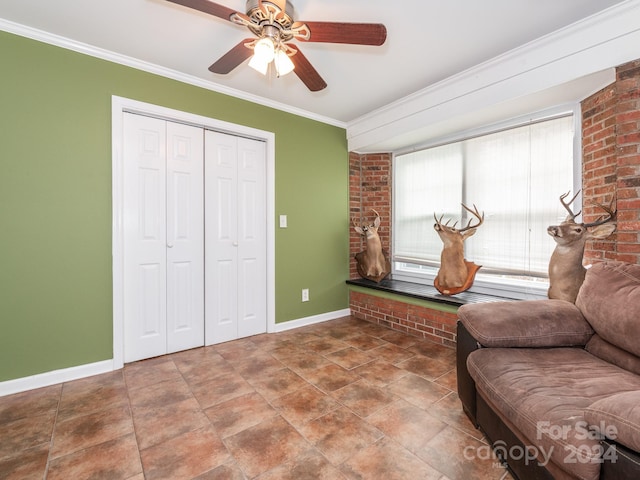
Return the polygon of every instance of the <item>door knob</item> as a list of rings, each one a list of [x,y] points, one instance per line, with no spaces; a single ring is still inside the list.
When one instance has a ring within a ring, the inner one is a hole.
[[[238,242],[234,242],[231,244],[235,247],[237,247],[238,246]]]
[[[167,246],[169,248],[173,248],[174,245],[172,243],[168,243]]]

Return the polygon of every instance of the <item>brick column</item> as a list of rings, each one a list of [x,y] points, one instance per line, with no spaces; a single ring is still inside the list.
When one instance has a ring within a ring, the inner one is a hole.
[[[585,263],[606,259],[612,259],[635,263],[640,263],[640,60],[625,64],[617,68],[615,83],[596,93],[582,102],[583,174],[583,201],[585,222],[593,221],[602,212],[594,206],[592,202],[605,203],[615,195],[618,211],[617,232],[606,240],[589,242],[585,250]]]
[[[350,219],[356,219],[357,222],[361,217],[361,206],[362,202],[361,193],[361,156],[350,151],[349,158],[349,203]],[[357,252],[361,251],[363,247],[361,237],[354,230],[352,225],[350,225],[349,248],[349,278],[353,279],[358,278],[354,256]]]
[[[391,207],[391,154],[386,153],[378,154],[365,154],[361,155],[351,152],[349,157],[350,181],[350,214],[358,223],[361,219],[372,220],[376,217],[370,210],[374,209],[381,215],[381,226],[378,233],[384,250],[390,251]],[[353,256],[364,249],[364,243],[359,235],[351,227],[350,234],[350,278],[359,278]]]

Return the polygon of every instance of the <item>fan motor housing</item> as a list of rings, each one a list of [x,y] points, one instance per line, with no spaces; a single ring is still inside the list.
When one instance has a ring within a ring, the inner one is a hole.
[[[275,0],[271,1],[267,0],[247,0],[246,5],[246,13],[248,17],[258,25],[273,21],[283,29],[288,30],[293,23],[295,12],[293,4],[288,0],[284,1],[280,0]],[[283,2],[285,6],[284,11],[282,7]]]

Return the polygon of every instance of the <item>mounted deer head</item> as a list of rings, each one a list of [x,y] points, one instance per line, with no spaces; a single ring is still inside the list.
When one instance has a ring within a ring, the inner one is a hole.
[[[582,263],[586,241],[590,239],[603,239],[612,234],[616,228],[614,223],[608,223],[615,220],[617,210],[612,210],[613,198],[607,207],[596,202],[595,204],[606,213],[592,223],[576,223],[575,218],[582,212],[574,213],[570,207],[580,192],[579,192],[568,202],[564,202],[570,193],[568,192],[560,196],[560,201],[568,213],[567,219],[559,225],[547,227],[547,231],[557,244],[551,256],[548,269],[550,286],[548,293],[549,299],[560,299],[575,303],[578,292],[584,280],[586,271]]]
[[[484,221],[484,213],[480,214],[475,204],[473,210],[462,204],[462,207],[473,215],[478,222],[472,226],[473,218],[469,220],[466,226],[459,229],[455,228],[457,223],[449,226],[450,219],[442,225],[443,214],[438,220],[434,212],[435,223],[434,228],[443,242],[443,249],[441,255],[441,264],[437,276],[434,281],[434,285],[439,292],[446,295],[452,295],[469,289],[473,283],[477,270],[481,267],[471,262],[466,261],[464,257],[464,241],[475,233],[477,229]]]
[[[363,277],[374,281],[378,283],[389,274],[391,269],[389,260],[383,251],[381,241],[378,232],[381,221],[380,216],[377,211],[372,210],[376,216],[375,220],[372,224],[362,223],[358,226],[353,218],[352,221],[355,231],[360,235],[365,237],[366,245],[366,249],[355,255],[358,273]]]

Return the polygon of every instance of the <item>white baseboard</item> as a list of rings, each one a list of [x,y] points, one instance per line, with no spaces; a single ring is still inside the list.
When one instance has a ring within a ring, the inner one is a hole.
[[[3,396],[52,385],[83,378],[103,373],[107,373],[113,371],[113,360],[106,360],[104,361],[72,367],[43,373],[2,382],[0,382],[0,396]]]
[[[114,370],[114,361],[112,359],[99,362],[67,368],[2,382],[0,382],[0,397],[29,390],[35,389],[109,372]],[[352,314],[349,308],[345,309],[302,318],[281,323],[275,325],[274,333],[283,332],[289,330],[319,323],[349,316]]]
[[[276,324],[275,327],[274,333],[281,332],[314,324],[349,316],[351,315],[351,310],[348,308],[342,310],[334,311],[307,317]]]

